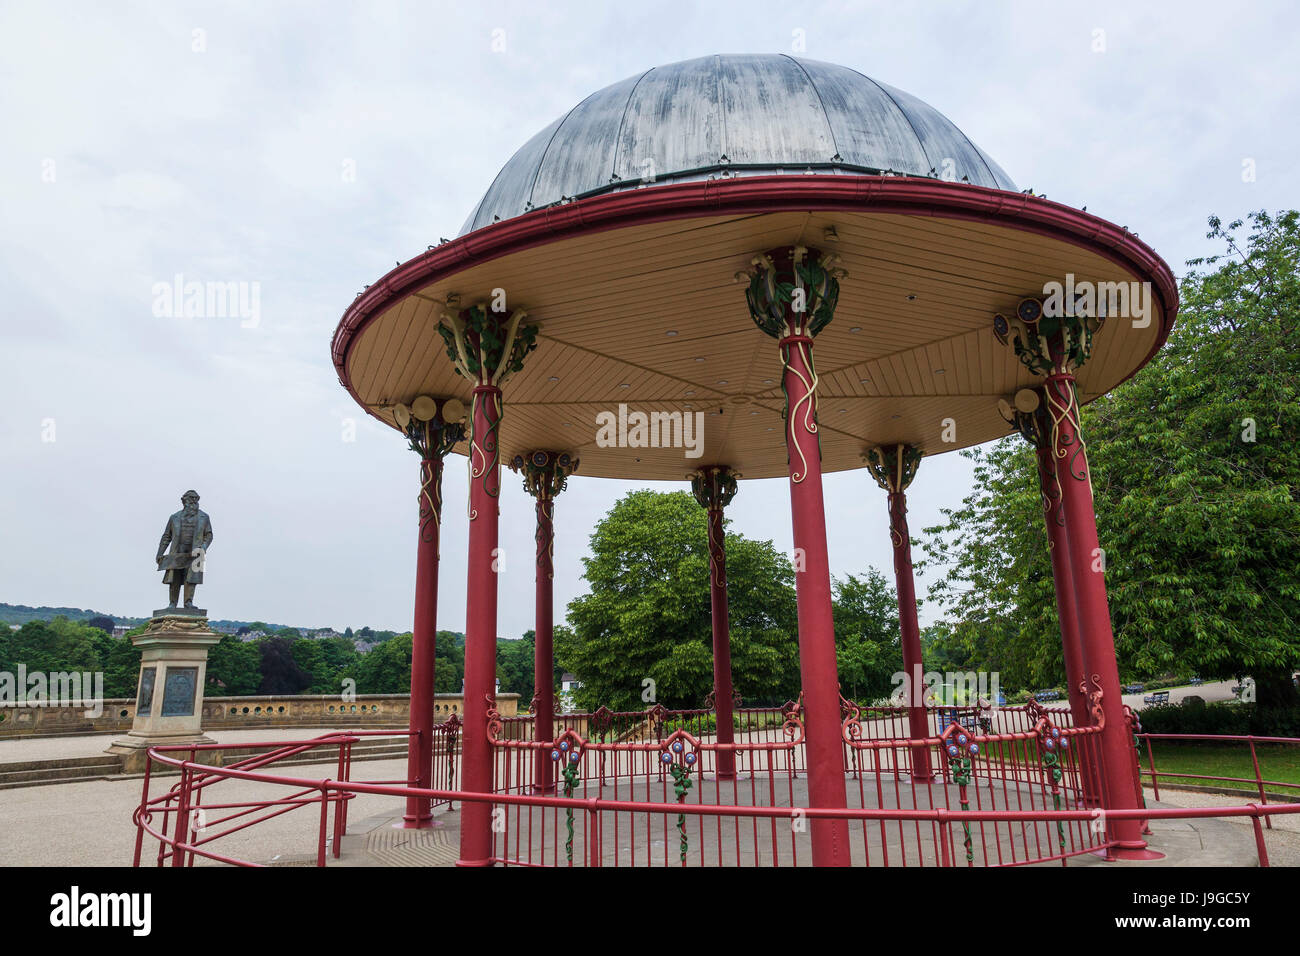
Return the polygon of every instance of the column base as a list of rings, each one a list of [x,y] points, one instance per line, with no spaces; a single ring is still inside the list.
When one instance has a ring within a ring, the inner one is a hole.
[[[480,860],[470,861],[458,859],[455,864],[456,867],[467,867],[482,868],[495,866],[492,860]]]
[[[1166,858],[1164,854],[1149,848],[1145,842],[1139,841],[1131,844],[1112,847],[1106,858],[1110,861],[1152,861]]]
[[[554,784],[546,785],[533,784],[531,788],[531,792],[538,795],[555,795],[557,792],[557,788]]]
[[[395,824],[393,828],[408,829],[428,829],[433,827],[433,819],[431,814],[427,816],[404,816],[402,824]]]

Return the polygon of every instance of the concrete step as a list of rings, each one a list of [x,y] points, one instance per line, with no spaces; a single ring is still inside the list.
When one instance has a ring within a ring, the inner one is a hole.
[[[70,757],[0,763],[0,789],[98,780],[123,776],[121,757],[105,754],[83,757]],[[409,748],[405,738],[384,738],[380,739],[363,739],[352,745],[351,759],[354,763],[379,760],[405,759]],[[331,764],[337,762],[337,748],[322,747],[317,749],[277,760],[267,767],[269,773],[281,768],[313,764]],[[224,763],[228,765],[258,755],[261,751],[236,744],[224,753]],[[175,770],[154,764],[153,776],[173,775]],[[133,773],[129,778],[140,777]]]
[[[0,789],[101,779],[106,776],[113,776],[121,773],[121,761],[119,757],[108,755],[82,758],[68,758],[46,761],[28,761],[0,764]]]

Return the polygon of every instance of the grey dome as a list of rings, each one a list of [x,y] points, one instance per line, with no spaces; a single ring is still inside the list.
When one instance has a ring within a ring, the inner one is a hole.
[[[461,230],[461,234],[561,201],[603,192],[720,176],[816,172],[858,175],[891,171],[907,175],[949,178],[991,188],[1016,190],[1008,175],[943,115],[917,98],[841,66],[778,54],[709,56],[655,68],[595,92],[532,138],[507,162]]]

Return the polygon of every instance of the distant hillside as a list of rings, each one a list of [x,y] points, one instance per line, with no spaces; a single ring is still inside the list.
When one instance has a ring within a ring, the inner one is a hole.
[[[60,616],[77,621],[86,621],[99,616],[111,618],[116,624],[132,628],[147,622],[149,618],[124,616],[112,613],[82,608],[16,605],[0,602],[0,625],[21,625],[31,621],[47,621]],[[213,629],[233,632],[242,627],[255,625],[267,627],[270,632],[291,629],[305,635],[322,629],[318,627],[294,627],[263,622],[217,619],[212,619],[209,624]],[[395,636],[398,632],[368,629],[368,633],[362,636],[359,629],[354,629],[354,635],[364,640],[383,640]],[[464,635],[456,633],[457,644],[463,647]],[[439,632],[443,634],[456,632]]]
[[[0,622],[7,624],[24,624],[32,620],[47,621],[62,615],[70,620],[85,621],[98,616],[110,617],[118,624],[133,627],[145,622],[147,618],[128,617],[89,609],[44,606],[38,607],[0,603]]]

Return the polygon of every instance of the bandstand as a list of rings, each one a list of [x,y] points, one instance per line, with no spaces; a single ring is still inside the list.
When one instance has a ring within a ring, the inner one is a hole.
[[[1017,188],[999,166],[932,106],[848,68],[781,55],[704,57],[646,71],[592,94],[533,137],[506,163],[455,239],[433,245],[368,286],[345,311],[331,346],[339,380],[364,409],[406,439],[419,460],[418,533],[406,826],[429,827],[437,807],[433,682],[442,467],[451,452],[469,457],[468,555],[443,556],[467,573],[465,703],[458,761],[460,864],[591,862],[730,862],[890,863],[1052,861],[1095,851],[1133,860],[1156,855],[1146,847],[1130,717],[1123,709],[1078,409],[1136,373],[1165,341],[1178,307],[1174,278],[1165,263],[1129,230]],[[924,459],[1016,432],[1036,446],[1070,693],[1067,707],[934,709],[914,694],[903,708],[864,708],[842,699],[837,678],[822,473],[860,469],[889,515],[906,671],[922,673],[905,492]],[[708,517],[715,691],[699,711],[555,716],[551,668],[553,523],[570,474],[587,479],[687,480]],[[723,511],[748,478],[788,479],[797,586],[801,697],[779,709],[746,708],[731,688]],[[499,589],[493,563],[501,518],[536,521],[536,692],[531,717],[501,718],[493,707]],[[1149,291],[1149,309],[1116,309],[1117,291]],[[942,814],[966,809],[991,815],[950,828]],[[1053,302],[1050,283],[1101,294]],[[509,486],[506,466],[518,471],[534,509]],[[1076,809],[1069,824],[1037,814]],[[677,804],[682,816],[639,806]]]

